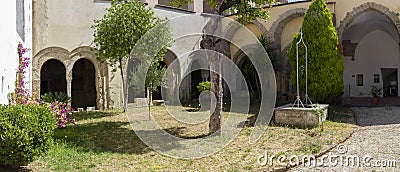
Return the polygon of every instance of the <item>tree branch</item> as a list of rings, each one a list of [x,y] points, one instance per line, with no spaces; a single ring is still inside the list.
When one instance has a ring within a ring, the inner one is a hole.
[[[227,0],[229,1],[225,1],[219,6],[218,11],[221,13],[226,10],[237,4],[241,3],[242,0]]]

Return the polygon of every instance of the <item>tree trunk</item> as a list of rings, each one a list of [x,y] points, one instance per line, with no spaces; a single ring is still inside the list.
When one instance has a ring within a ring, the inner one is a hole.
[[[152,95],[152,91],[148,91],[149,94],[147,95],[149,96],[148,101],[148,109],[149,111],[148,116],[148,120],[150,120],[151,112],[151,107]]]
[[[122,67],[122,61],[120,58],[119,63],[119,67],[122,81],[122,85],[123,97],[122,95],[123,99],[122,101],[123,105],[123,111],[126,112],[126,97],[127,91],[124,89],[126,88],[125,84],[125,80]]]
[[[211,92],[215,93],[216,98],[215,103],[213,99],[211,103],[216,105],[214,110],[210,117],[209,128],[209,133],[219,135],[221,132],[222,113],[223,97],[223,90],[221,69],[222,65],[221,62],[221,58],[215,53],[213,53],[208,56],[208,60],[210,65],[210,71],[216,71],[214,72],[210,72],[211,88]],[[218,24],[221,19],[211,16],[210,20],[207,24],[203,29],[203,34],[204,32],[203,38],[201,42],[201,48],[206,49],[224,54],[224,48],[223,44],[226,41],[223,41],[219,38],[212,36],[218,28]]]
[[[211,98],[211,100],[216,102],[211,102],[211,104],[216,104],[215,109],[211,115],[210,118],[209,128],[210,134],[220,134],[221,125],[222,119],[223,91],[222,84],[222,77],[221,75],[214,72],[210,72],[211,87],[211,91],[215,94],[216,98],[215,100]],[[213,71],[221,71],[221,64],[217,61],[215,61],[211,60],[210,67]]]

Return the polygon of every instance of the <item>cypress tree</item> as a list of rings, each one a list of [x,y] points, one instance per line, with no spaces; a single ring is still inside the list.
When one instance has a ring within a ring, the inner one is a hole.
[[[308,49],[308,94],[311,99],[320,103],[330,103],[338,97],[343,91],[344,85],[342,75],[344,68],[343,58],[338,49],[338,37],[332,22],[332,14],[328,9],[324,0],[313,0],[306,13],[302,24],[303,36],[304,41]],[[296,43],[300,40],[300,35],[298,32],[294,37],[291,48],[288,53],[288,57],[292,68],[292,76],[291,80],[294,86],[296,83]],[[299,43],[299,76],[300,82],[299,84],[301,91],[305,91],[305,48]]]

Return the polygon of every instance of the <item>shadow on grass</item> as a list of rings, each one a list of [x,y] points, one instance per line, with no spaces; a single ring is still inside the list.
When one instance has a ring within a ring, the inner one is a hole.
[[[175,128],[171,128],[165,129],[163,130],[170,134],[176,137],[182,138],[185,139],[195,139],[204,138],[208,136],[210,136],[210,134],[203,134],[195,136],[187,136],[183,135],[184,131],[188,128],[186,127],[173,127]]]
[[[73,117],[78,121],[80,120],[93,119],[107,117],[113,116],[120,112],[114,111],[93,111],[91,112],[77,112],[73,113]]]
[[[91,151],[95,153],[105,153],[103,152],[126,154],[144,154],[153,150],[141,141],[141,139],[134,133],[139,131],[141,135],[152,135],[155,133],[160,133],[162,130],[149,130],[133,131],[127,122],[117,122],[101,121],[101,122],[82,124],[70,126],[63,129],[57,129],[55,133],[55,139],[59,141],[63,141],[69,145],[79,148],[84,151]],[[150,138],[157,141],[157,148],[166,151],[179,148],[182,146],[175,142],[174,142],[168,138]],[[180,137],[181,129],[183,128],[170,128],[163,130],[173,135]],[[206,137],[202,135],[195,137],[181,137],[182,138],[192,138],[190,139]]]
[[[344,123],[355,124],[355,117],[354,115],[349,108],[344,106],[338,105],[334,106],[330,106],[328,112],[328,120],[335,122]]]
[[[147,152],[148,150],[147,146],[139,139],[131,129],[128,122],[116,122],[102,121],[100,122],[83,124],[73,125],[67,127],[62,129],[57,129],[55,132],[55,139],[62,141],[75,147],[81,147],[84,151],[103,152],[119,153],[138,154],[142,154]]]

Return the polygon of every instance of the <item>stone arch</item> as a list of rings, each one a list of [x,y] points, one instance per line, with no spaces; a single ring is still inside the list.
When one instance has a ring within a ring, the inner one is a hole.
[[[164,58],[164,61],[167,65],[168,67],[173,61],[178,60],[177,55],[171,50],[169,49],[168,48]]]
[[[96,59],[96,50],[93,50],[93,48],[88,46],[82,46],[70,51],[60,47],[49,47],[42,50],[37,53],[33,58],[33,69],[32,67],[33,75],[33,95],[37,98],[39,98],[40,84],[40,70],[42,66],[47,60],[52,59],[56,59],[63,63],[66,69],[67,89],[67,93],[70,97],[71,95],[72,70],[76,61],[82,58],[89,60],[95,66],[96,75],[97,106],[96,108],[100,109],[104,109],[108,108],[108,98],[109,94],[106,90],[108,77],[108,69],[107,64],[103,63],[99,63]]]
[[[296,8],[287,11],[279,16],[279,17],[272,25],[268,32],[267,37],[268,40],[271,44],[272,42],[272,48],[276,49],[280,51],[281,47],[281,35],[286,25],[292,20],[299,17],[304,16],[307,10],[308,9],[302,8]]]
[[[243,25],[240,24],[236,22],[231,22],[224,31],[224,37],[230,40],[233,38],[236,33]],[[268,32],[267,28],[259,21],[257,20],[254,21],[249,23],[249,24],[253,24],[257,26],[263,34],[263,36],[266,36]]]
[[[382,14],[387,17],[393,22],[399,33],[400,33],[400,26],[399,13],[396,13],[392,11],[387,7],[383,5],[372,2],[368,2],[354,8],[351,12],[347,12],[346,16],[340,23],[340,25],[338,29],[338,34],[339,40],[341,40],[344,33],[354,20],[356,18],[363,13],[367,11],[373,10],[377,12]]]
[[[255,49],[259,47],[259,45],[255,44],[251,44],[240,48],[236,54],[232,57],[232,61],[237,65],[239,65],[239,64],[243,59],[244,58],[247,56],[244,52],[249,52],[252,50],[250,49]]]
[[[72,76],[72,69],[75,62],[82,58],[89,60],[94,66],[96,71],[96,78],[98,78],[106,76],[108,70],[104,69],[108,66],[103,63],[98,62],[96,58],[96,50],[94,50],[90,47],[85,47],[87,46],[84,47],[79,47],[71,51],[70,56],[70,64],[71,64],[67,70],[68,72],[68,76]]]
[[[258,20],[256,20],[252,22],[254,24],[260,29],[263,34],[261,35],[266,36],[268,32],[268,31],[266,27]]]
[[[32,86],[33,84],[32,90],[33,96],[38,99],[40,98],[40,75],[41,69],[44,63],[49,60],[51,59],[55,59],[59,61],[64,64],[66,70],[69,62],[69,51],[63,48],[59,47],[48,47],[38,52],[32,59]]]
[[[248,80],[249,77],[245,77],[245,79],[246,83],[238,82],[234,82],[236,83],[233,87],[234,91],[236,94],[241,96],[246,94],[243,92],[248,92],[250,95],[250,100],[251,104],[253,104],[257,105],[260,103],[260,99],[259,99],[262,93],[260,78],[259,72],[256,72],[256,74],[251,74],[250,76],[251,80]],[[250,44],[243,47],[233,56],[232,60],[234,64],[238,67],[240,71],[239,75],[243,75],[243,77],[245,73],[243,69],[245,68],[244,64],[251,64],[250,68],[253,68],[253,70],[256,70],[255,66],[254,61],[251,61],[247,54],[245,52],[249,53],[250,52],[255,49],[259,48],[259,44]],[[245,89],[244,84],[245,86],[247,82],[247,88],[248,90]],[[237,74],[232,74],[235,75]]]

